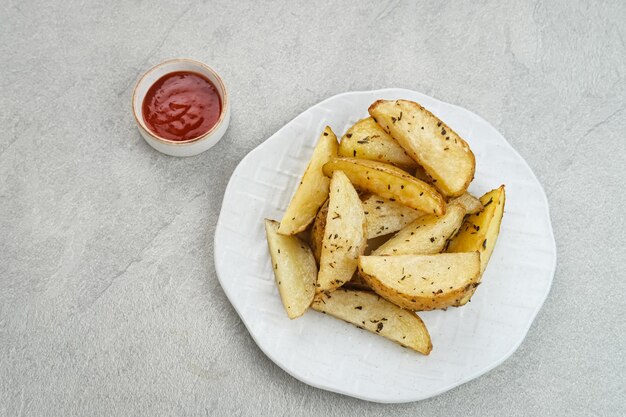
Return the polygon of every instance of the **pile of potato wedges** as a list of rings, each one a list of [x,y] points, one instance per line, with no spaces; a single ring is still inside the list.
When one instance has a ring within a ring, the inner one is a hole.
[[[505,186],[500,186],[477,198],[466,192],[475,174],[475,158],[467,142],[442,121],[418,103],[405,100],[378,100],[369,107],[369,117],[359,121],[347,130],[339,142],[329,126],[323,130],[299,185],[280,222],[266,219],[265,226],[273,270],[281,299],[289,318],[298,318],[309,308],[343,320],[426,355],[432,350],[432,342],[425,324],[415,312],[464,306],[470,300],[479,285],[497,241],[505,206]]]

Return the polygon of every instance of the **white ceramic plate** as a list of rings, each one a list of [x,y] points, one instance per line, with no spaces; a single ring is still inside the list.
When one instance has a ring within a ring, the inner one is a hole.
[[[226,190],[215,234],[215,266],[223,289],[261,350],[280,367],[299,380],[316,387],[371,401],[390,403],[416,401],[437,395],[483,374],[500,364],[518,348],[548,294],[556,267],[556,248],[550,221],[547,199],[541,185],[524,160],[489,123],[469,111],[416,92],[402,89],[387,89],[375,91],[343,93],[330,98],[303,112],[246,156],[234,171]],[[479,288],[469,304],[462,308],[420,313],[430,332],[434,347],[430,356],[423,356],[354,326],[310,310],[301,318],[291,321],[284,311],[275,285],[263,227],[263,218],[280,219],[304,171],[318,136],[325,125],[331,126],[338,136],[359,119],[367,116],[367,107],[376,99],[407,99],[419,102],[443,120],[469,143],[477,159],[477,170],[470,191],[477,196],[504,183],[507,191],[506,209],[497,245]]]

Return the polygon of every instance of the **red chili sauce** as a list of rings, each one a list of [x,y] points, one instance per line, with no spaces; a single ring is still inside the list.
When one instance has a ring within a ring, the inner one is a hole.
[[[169,73],[156,81],[148,90],[142,104],[142,112],[145,123],[152,132],[160,137],[175,141],[184,141],[201,136],[210,130],[217,122],[220,116],[222,104],[219,94],[214,84],[203,75],[193,72],[182,71]]]

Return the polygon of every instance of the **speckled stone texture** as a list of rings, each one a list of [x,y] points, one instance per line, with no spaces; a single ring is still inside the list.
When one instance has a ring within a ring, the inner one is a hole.
[[[427,416],[622,416],[626,414],[625,284],[623,186],[626,158],[626,3],[622,1],[488,2],[362,2],[346,4],[168,1],[7,1],[0,5],[0,416],[258,415]],[[219,286],[213,264],[213,234],[227,180],[241,158],[296,115],[322,99],[343,91],[406,87],[470,109],[491,122],[526,159],[544,185],[549,199],[559,254],[558,268],[551,293],[520,349],[501,366],[482,377],[435,398],[410,405],[378,405],[311,388],[287,375],[258,350]],[[165,58],[193,57],[219,69],[231,91],[233,115],[229,132],[214,149],[195,158],[178,159],[157,153],[140,138],[130,110],[131,87],[142,72]]]

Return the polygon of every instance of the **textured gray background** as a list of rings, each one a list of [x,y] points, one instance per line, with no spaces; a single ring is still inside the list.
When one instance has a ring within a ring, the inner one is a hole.
[[[29,2],[9,0],[0,3],[0,416],[75,415],[347,415],[449,416],[544,415],[617,416],[626,414],[625,293],[623,187],[626,158],[626,2],[616,1],[589,6],[582,2],[511,2],[507,4],[415,4],[375,1],[352,6],[272,3],[114,1],[91,4],[82,0]],[[213,264],[213,234],[227,180],[241,158],[296,115],[321,100],[342,91],[406,87],[470,109],[494,124],[527,160],[547,190],[560,258],[553,288],[524,343],[510,359],[490,373],[438,397],[418,403],[386,406],[364,402],[309,387],[282,372],[257,349],[217,282]],[[233,118],[227,135],[213,150],[193,158],[177,159],[154,152],[139,136],[130,111],[130,91],[139,74],[164,59],[183,56],[207,62],[222,73],[232,93]]]

